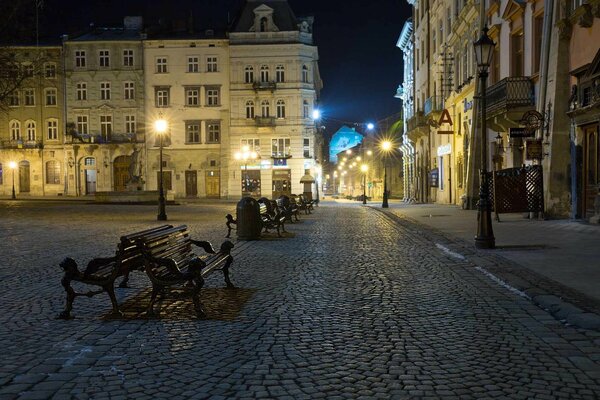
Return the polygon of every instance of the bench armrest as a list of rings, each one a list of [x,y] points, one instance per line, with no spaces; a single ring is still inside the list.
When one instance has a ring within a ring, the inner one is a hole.
[[[90,261],[87,266],[83,274],[84,278],[86,278],[98,271],[101,267],[113,262],[117,261],[118,257],[114,255],[114,257],[99,258],[95,258]]]
[[[208,253],[211,254],[215,254],[216,252],[212,246],[212,244],[210,242],[206,241],[202,241],[190,239],[190,242],[196,246],[201,247]]]

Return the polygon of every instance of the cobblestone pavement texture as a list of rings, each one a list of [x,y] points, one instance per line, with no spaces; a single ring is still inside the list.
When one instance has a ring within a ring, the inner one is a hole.
[[[58,263],[66,254],[81,262],[112,253],[119,235],[155,225],[156,206],[107,206],[45,202],[25,203],[0,203],[0,238],[4,254],[0,276],[0,399],[175,398],[278,398],[282,399],[403,398],[440,398],[591,399],[600,397],[600,333],[563,325],[544,310],[494,282],[471,265],[448,255],[408,224],[403,224],[370,207],[323,206],[287,229],[296,235],[283,239],[236,243],[232,279],[239,287],[256,290],[235,320],[158,319],[104,320],[100,317],[111,308],[106,295],[75,300],[75,320],[65,321],[53,319],[64,306]],[[169,223],[187,223],[195,235],[219,245],[224,235],[224,214],[235,210],[235,204],[198,204],[168,207]],[[117,289],[120,300],[133,296],[149,283],[137,272],[132,279],[133,289]],[[222,277],[210,277],[208,287],[221,287]]]

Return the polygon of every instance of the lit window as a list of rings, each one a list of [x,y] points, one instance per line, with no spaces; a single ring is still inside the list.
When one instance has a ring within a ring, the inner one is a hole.
[[[288,156],[291,152],[290,143],[290,138],[276,138],[272,140],[272,157],[280,158]]]

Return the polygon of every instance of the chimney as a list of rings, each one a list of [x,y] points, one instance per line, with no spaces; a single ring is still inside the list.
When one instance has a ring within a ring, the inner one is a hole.
[[[141,30],[143,26],[143,17],[141,16],[128,16],[124,17],[124,28],[127,30]]]

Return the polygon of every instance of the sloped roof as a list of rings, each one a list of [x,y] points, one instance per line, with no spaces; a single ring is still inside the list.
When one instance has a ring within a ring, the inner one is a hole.
[[[287,0],[246,0],[245,4],[233,22],[231,32],[249,32],[254,25],[255,15],[253,10],[260,6],[265,5],[273,9],[273,20],[279,31],[298,31],[298,20],[294,14]]]

